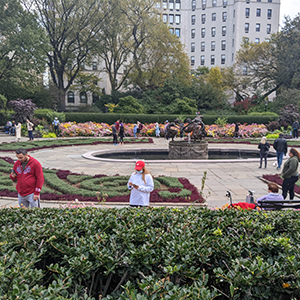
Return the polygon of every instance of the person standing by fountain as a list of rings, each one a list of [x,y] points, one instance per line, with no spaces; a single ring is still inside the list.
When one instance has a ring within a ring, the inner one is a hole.
[[[264,158],[265,164],[265,169],[267,166],[267,159],[268,153],[270,146],[268,142],[267,143],[267,139],[264,135],[264,137],[262,137],[261,141],[258,146],[258,147],[260,150],[260,164],[259,168],[262,168],[262,162]]]
[[[112,129],[113,141],[113,145],[118,145],[117,132],[115,124],[114,123],[111,127]]]
[[[121,145],[124,145],[124,140],[123,142],[124,134],[124,125],[122,121],[120,122],[119,133],[119,140]]]
[[[130,191],[131,189],[130,200],[130,206],[133,207],[140,207],[149,206],[150,198],[150,194],[154,189],[154,184],[153,179],[151,175],[147,169],[145,167],[145,163],[142,161],[137,161],[135,167],[135,172],[131,175],[127,185]]]

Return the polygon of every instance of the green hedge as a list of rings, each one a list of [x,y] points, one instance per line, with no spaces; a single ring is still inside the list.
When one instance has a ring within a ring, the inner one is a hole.
[[[267,212],[243,211],[234,209],[218,210],[199,209],[191,207],[187,209],[170,208],[104,209],[85,208],[73,209],[4,209],[0,211],[0,299],[55,299],[150,300],[184,300],[267,299],[271,300],[300,299],[300,224],[299,211],[273,211]]]
[[[67,122],[72,122],[83,123],[91,121],[93,122],[113,124],[117,119],[121,120],[126,123],[135,123],[139,121],[143,123],[163,123],[167,120],[170,121],[174,121],[179,115],[172,115],[138,114],[131,114],[89,113],[70,113],[66,112],[65,114]],[[252,124],[250,123],[267,124],[271,121],[277,120],[279,116],[273,115],[231,115],[222,117],[226,117],[229,123],[234,123],[238,122]],[[203,118],[204,123],[208,125],[214,124],[216,119],[220,116],[216,115],[205,115]],[[46,117],[46,113],[40,112],[35,116],[39,118]],[[183,115],[184,118],[190,118],[192,119],[196,117],[195,115]]]

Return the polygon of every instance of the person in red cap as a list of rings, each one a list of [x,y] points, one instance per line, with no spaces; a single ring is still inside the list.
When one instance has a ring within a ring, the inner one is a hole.
[[[129,180],[127,185],[130,190],[131,190],[130,199],[130,206],[132,207],[149,206],[150,197],[150,193],[152,192],[154,188],[154,184],[153,179],[151,175],[147,169],[145,167],[145,163],[142,161],[137,161],[135,167],[135,171],[131,176]]]

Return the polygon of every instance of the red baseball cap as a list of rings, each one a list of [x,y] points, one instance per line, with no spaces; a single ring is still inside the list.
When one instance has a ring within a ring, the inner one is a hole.
[[[142,161],[137,161],[136,163],[135,170],[139,171],[143,169],[145,167],[145,163]]]

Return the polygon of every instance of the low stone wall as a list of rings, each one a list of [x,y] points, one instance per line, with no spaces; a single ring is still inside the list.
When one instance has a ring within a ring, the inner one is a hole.
[[[205,141],[193,142],[191,141],[190,143],[186,141],[170,141],[169,144],[169,159],[181,159],[179,158],[186,159],[208,159],[208,143]]]

